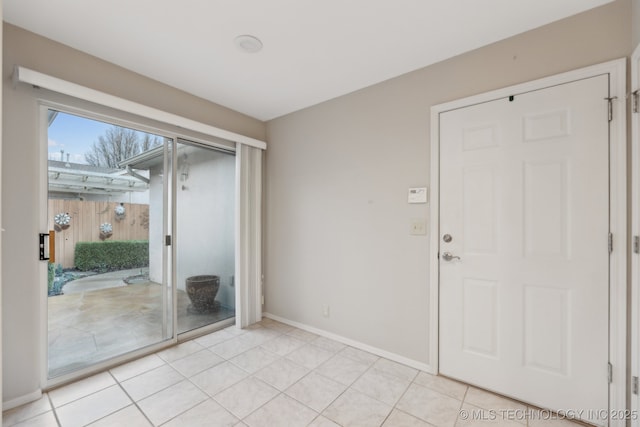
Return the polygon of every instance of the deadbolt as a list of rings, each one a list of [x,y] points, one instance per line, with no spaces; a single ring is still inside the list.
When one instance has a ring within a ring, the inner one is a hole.
[[[443,237],[443,241],[447,243],[451,242],[452,240],[452,236],[449,234],[445,234]]]

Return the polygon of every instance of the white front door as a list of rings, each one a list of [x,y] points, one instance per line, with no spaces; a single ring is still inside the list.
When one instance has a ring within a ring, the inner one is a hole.
[[[544,408],[555,410],[600,410],[608,408],[609,198],[609,170],[608,75],[602,75],[445,112],[440,115],[440,373]],[[603,422],[585,414],[585,418],[597,423]]]

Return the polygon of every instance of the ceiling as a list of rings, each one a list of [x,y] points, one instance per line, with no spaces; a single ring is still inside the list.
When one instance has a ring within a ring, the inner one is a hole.
[[[365,87],[606,3],[613,0],[180,0],[4,0],[4,19],[8,22],[198,96],[262,120],[268,120]],[[235,47],[234,37],[249,33],[261,39],[265,47],[259,53],[246,53]]]

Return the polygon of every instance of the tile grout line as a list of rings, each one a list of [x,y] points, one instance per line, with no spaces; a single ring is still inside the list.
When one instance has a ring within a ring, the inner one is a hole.
[[[396,404],[402,399],[409,388],[413,382],[413,380],[411,380],[400,397],[395,401],[397,402],[392,405],[388,405],[391,406],[391,409],[387,415],[384,419],[380,424],[380,426],[383,426],[387,421],[393,412],[394,409],[396,409]],[[360,377],[361,377],[366,373],[372,370],[375,370],[373,366],[377,363],[377,359]],[[356,383],[357,379],[356,381],[354,381],[352,385]],[[369,396],[367,394],[363,393],[365,396]],[[379,400],[374,397],[373,399],[377,400]],[[417,372],[416,374],[416,378],[418,376]],[[382,372],[380,373],[384,374],[386,373]],[[348,387],[351,388],[351,386]],[[384,403],[386,402],[381,402]]]
[[[109,370],[108,372],[114,380],[119,387],[131,401],[132,403],[149,423],[151,426],[155,426],[155,425],[148,417],[144,411],[140,408],[138,404],[127,392],[122,385]],[[108,416],[112,415],[114,413],[107,415]],[[134,377],[131,378],[135,378],[135,375]],[[102,417],[105,418],[107,417]]]
[[[239,337],[245,335],[245,333],[234,336],[229,339],[213,345],[213,346],[205,347],[199,351],[208,350],[213,354],[221,358],[223,361],[221,362],[194,374],[188,377],[176,370],[178,372],[191,384],[199,390],[206,396],[207,396],[207,400],[210,399],[217,404],[224,410],[242,422],[242,419],[238,417],[230,411],[224,406],[219,402],[205,390],[191,380],[192,377],[197,375],[207,370],[220,365],[227,362],[248,374],[249,375],[220,390],[216,394],[216,395],[234,386],[244,380],[248,378],[252,378],[254,374],[244,369],[230,360],[249,351],[259,347],[261,344],[252,347],[245,350],[240,353],[229,358],[219,354],[212,350],[211,351],[211,347]],[[204,402],[204,401],[198,403],[195,405],[167,420],[164,424],[176,418],[185,413]],[[170,363],[165,361],[165,363],[169,365],[173,368]],[[189,355],[177,360],[179,360],[191,356]],[[271,387],[276,388],[269,384],[265,383]],[[260,378],[255,378],[258,380]],[[271,339],[275,339],[275,337]],[[264,341],[266,342],[270,340]],[[265,381],[259,380],[263,382]],[[152,394],[156,394],[157,392]]]
[[[92,396],[108,389],[112,387],[117,385],[123,391],[134,404],[133,400],[122,387],[118,381],[114,377],[115,384],[111,384],[111,385],[78,398],[59,406],[60,409],[66,406],[79,401],[87,397]],[[57,408],[53,406],[53,402],[50,397],[48,392],[47,395],[56,417],[56,421],[58,421],[58,425],[62,426],[62,424],[59,420],[58,415]],[[95,422],[114,414],[124,408],[121,408],[104,416],[92,421],[88,424],[96,423]],[[111,372],[107,371],[112,377]]]
[[[50,405],[50,409],[38,413],[34,413],[30,415],[24,419],[19,419],[11,424],[5,427],[12,427],[26,422],[43,415],[51,411],[59,427],[60,424],[57,419],[55,411],[47,392],[43,392],[41,398],[42,399],[46,397]],[[32,401],[19,406],[14,408],[8,409],[6,411],[2,411],[0,418],[0,425],[5,426],[4,421],[4,415],[9,412],[13,411],[15,409],[21,408],[35,403],[38,401]]]
[[[244,423],[247,418],[280,396],[291,398],[313,412],[318,414],[312,421],[319,417],[321,414],[317,412],[312,408],[285,393],[274,386],[255,376],[256,373],[279,360],[285,359],[298,366],[308,369],[304,366],[298,364],[293,361],[286,359],[286,355],[282,356],[260,347],[265,343],[283,336],[287,336],[294,338],[293,336],[273,330],[279,334],[263,342],[232,357],[232,359],[256,348],[261,348],[271,354],[278,356],[278,358],[268,365],[253,373],[247,371],[229,359],[224,360],[228,362],[249,374],[249,376],[218,392],[216,395],[226,390],[247,379],[251,378],[261,382],[276,390],[277,394],[242,418],[239,418],[225,407],[212,396],[210,398],[220,405],[221,407]],[[310,369],[305,375],[288,387],[289,388],[307,376],[316,369]],[[302,347],[311,342],[304,341],[305,343]],[[297,350],[295,349],[290,352],[287,355]]]
[[[316,370],[333,358],[339,355],[354,362],[365,364],[364,362],[339,354],[346,348],[351,346],[346,346],[335,352],[326,349],[313,344],[313,340],[305,343],[320,349],[334,353],[331,357],[319,365],[312,369],[306,374],[288,387],[289,388],[301,381],[312,373],[340,384],[346,386],[345,390],[336,396],[318,415],[314,420],[321,416],[325,410],[343,395],[347,390],[351,389],[391,408],[391,410],[382,422],[384,423],[396,407],[397,404],[408,390],[409,386],[414,383],[415,378],[419,375],[420,370],[415,369],[417,371],[412,380],[409,380],[409,384],[401,396],[395,403],[391,405],[367,394],[352,388],[355,383],[363,376],[370,371],[374,370],[385,376],[402,380],[402,378],[375,368],[376,363],[383,358],[379,357],[373,362],[348,385],[338,382],[333,379],[328,377]],[[315,409],[311,408],[307,405],[294,397],[288,395],[285,390],[279,393],[283,394],[315,412]],[[286,359],[286,355],[280,357]],[[301,366],[293,361],[290,361],[295,364]],[[285,334],[293,338],[291,335]],[[296,350],[292,350],[289,354]],[[335,420],[330,420],[334,422]]]
[[[419,375],[419,371],[410,382],[408,386],[405,389],[401,396],[400,396],[392,407],[392,409],[382,424],[390,417],[394,410],[401,411],[399,412],[406,413],[406,412],[405,412],[398,408],[397,409],[397,404],[401,401],[409,390],[411,386],[411,385],[416,384],[415,380]],[[409,414],[407,413],[407,414],[423,421],[425,421],[420,418],[415,416],[416,415]]]
[[[185,379],[199,390],[206,396],[217,404],[222,408],[240,421],[243,420],[239,418],[216,400],[216,399],[205,390],[197,384],[191,380],[192,377],[199,374],[195,374],[191,377],[185,377]],[[218,366],[226,362],[227,362],[241,370],[250,374],[250,373],[234,364],[228,359],[223,356],[211,351],[215,354],[222,358],[223,362],[206,369],[200,372],[201,373],[216,366]],[[249,377],[245,377],[218,391],[216,395],[234,386]],[[197,406],[203,402],[201,402],[187,410],[182,412],[170,419],[174,419]]]
[[[320,414],[321,415],[334,403],[349,390],[350,390],[353,384],[361,378],[364,374],[370,370],[377,361],[374,362],[366,369],[353,381],[348,385],[346,387],[340,394],[327,405]],[[326,415],[325,418],[329,419],[339,425],[338,421],[334,420]],[[345,356],[341,356],[356,362],[362,363],[362,362],[354,360]],[[325,378],[329,378],[317,372],[315,373]],[[373,399],[379,402],[376,398],[372,398]],[[356,390],[352,390],[359,393],[361,393]],[[372,397],[365,395],[366,396],[371,398]],[[329,379],[336,381],[330,378]],[[315,371],[316,367],[313,371]],[[385,402],[380,402],[383,403]]]
[[[256,372],[252,373],[237,365],[229,359],[224,360],[228,362],[249,374],[249,376],[218,392],[217,395],[247,379],[251,378],[261,382],[274,389],[278,392],[275,396],[242,418],[238,417],[218,401],[212,395],[210,398],[228,412],[245,424],[244,420],[263,407],[284,393],[272,385],[256,377],[255,374],[267,366],[263,367]],[[278,333],[278,335],[267,340],[256,346],[246,350],[232,357],[232,359],[256,348],[262,348],[261,345],[285,334]],[[263,348],[264,351],[278,356],[279,357],[267,367],[279,360],[285,357],[270,352]]]
[[[236,418],[242,421],[232,413],[225,407],[218,402],[215,398],[197,384],[191,380],[191,378],[207,370],[220,365],[226,362],[230,363],[234,366],[237,366],[231,362],[223,356],[216,353],[209,348],[211,347],[205,347],[205,350],[208,350],[215,355],[219,356],[224,361],[219,363],[194,374],[190,378],[184,375],[178,371],[184,378],[187,381],[204,394],[208,398],[200,402],[195,405],[190,407],[186,410],[177,414],[166,421],[162,424],[165,424],[173,420],[187,412],[206,401],[210,399],[217,404],[224,410],[229,413]],[[246,377],[217,392],[219,393],[235,385],[248,377]],[[239,370],[240,369],[248,373],[248,372],[238,366]],[[157,393],[153,393],[152,395],[148,396],[149,397]],[[237,337],[235,335],[232,339]],[[143,414],[145,413],[140,409]],[[165,362],[168,364],[170,362]],[[153,423],[150,424],[154,425]]]
[[[247,418],[260,409],[265,406],[272,401],[284,393],[278,390],[278,394],[277,394],[266,402],[248,414],[244,417],[241,418],[237,417],[242,423],[246,424],[245,421]],[[224,408],[224,407],[220,402],[216,401],[221,406]],[[226,410],[229,412],[231,411]],[[234,416],[236,415],[234,414],[233,414]]]
[[[396,401],[394,404],[390,405],[375,398],[365,393],[361,393],[377,401],[387,405],[391,407],[391,409],[383,421],[380,425],[382,426],[387,420],[391,415],[396,408],[396,406],[408,391],[410,387],[414,382],[415,378],[419,375],[420,370],[416,370],[418,371],[411,380],[400,397]],[[398,379],[403,379],[396,376],[379,370],[374,367],[377,360],[349,387],[350,389],[354,383],[361,377],[366,373],[372,370],[377,371],[383,375],[391,377]],[[379,361],[383,358],[378,358]],[[359,390],[353,389],[357,392]]]
[[[278,330],[263,326],[261,327],[248,330],[242,334],[235,335],[221,342],[208,347],[194,341],[203,348],[170,362],[158,356],[163,363],[162,365],[137,374],[120,382],[113,374],[110,369],[106,371],[133,404],[143,415],[147,421],[154,425],[137,403],[123,387],[122,382],[138,377],[159,368],[163,366],[167,366],[179,373],[182,378],[179,382],[186,380],[197,389],[201,391],[207,399],[197,403],[162,423],[164,424],[180,416],[210,399],[220,405],[223,410],[244,422],[250,416],[281,396],[292,399],[317,414],[311,421],[311,424],[320,417],[324,417],[323,413],[349,390],[360,393],[382,404],[389,406],[391,409],[384,419],[381,423],[382,424],[388,420],[394,410],[407,413],[397,408],[397,404],[402,400],[407,393],[410,387],[415,384],[433,390],[438,391],[418,383],[416,381],[422,370],[413,368],[417,371],[408,384],[403,392],[395,402],[391,405],[352,387],[366,374],[374,371],[391,378],[396,378],[401,380],[406,379],[388,372],[376,368],[376,363],[381,360],[387,360],[378,356],[366,369],[356,376],[354,380],[347,385],[344,384],[318,372],[318,369],[337,356],[344,357],[353,362],[365,364],[365,362],[354,357],[348,357],[341,353],[346,349],[352,346],[345,346],[336,351],[325,348],[315,344],[314,343],[320,336],[308,341]],[[210,395],[191,380],[192,377],[213,367],[220,365],[225,362],[229,362],[230,365],[239,369],[247,374],[247,376],[216,392],[217,395],[245,380],[252,378],[269,386],[277,392],[274,396],[242,418],[237,417],[224,406],[217,401],[214,396]],[[327,405],[319,412],[294,397],[287,395],[286,390],[308,377],[312,373],[347,387],[340,393]],[[310,370],[283,390],[279,389],[267,382],[257,377],[256,374],[267,367],[281,360],[285,360],[295,365]],[[272,331],[275,335],[231,357],[227,358],[214,352],[211,347],[246,335],[259,330]],[[221,362],[194,374],[188,377],[173,367],[173,363],[184,359],[206,349],[213,354],[222,358]],[[310,369],[287,358],[288,355],[305,346],[306,345],[331,353],[330,357],[312,369]],[[231,360],[256,349],[260,349],[277,358],[267,365],[261,367],[255,372],[251,372],[241,367]],[[304,343],[302,346],[283,355],[268,350],[262,346],[269,342],[282,337],[287,337],[300,340]],[[50,404],[58,426],[62,426],[58,417],[57,410],[54,406],[50,395],[46,395]],[[465,402],[470,388],[466,387],[464,394],[460,402],[460,406],[455,422],[456,424],[459,420],[460,409]],[[75,402],[85,397],[93,395],[110,387],[109,386],[61,405],[63,407],[68,404]],[[106,418],[123,409],[121,408],[96,420],[92,421],[92,423]],[[156,391],[150,395],[140,400],[142,400],[154,395],[174,385],[173,384]],[[407,365],[399,364],[403,366]]]
[[[458,406],[458,410],[456,416],[456,418],[454,422],[454,427],[457,425],[459,420],[463,405],[465,404],[464,399],[460,401],[460,405]],[[466,392],[465,390],[465,398],[466,396],[467,390]],[[467,389],[468,391],[468,386]]]
[[[232,413],[223,406],[218,403],[214,398],[203,392],[207,397],[207,399],[200,402],[186,410],[172,417],[166,421],[161,424],[161,425],[165,425],[174,420],[193,409],[198,406],[210,400],[219,405],[223,410],[231,415],[240,421],[242,421]]]
[[[463,396],[461,400],[461,403],[457,413],[456,418],[454,422],[454,427],[457,425],[460,418],[460,414],[462,410],[462,408],[466,402],[466,398],[469,390],[469,386],[467,385]]]
[[[173,362],[166,362],[166,364],[176,371],[186,379],[190,379],[192,377],[202,373],[209,369],[210,369],[223,363],[228,360],[223,358],[217,354],[212,351],[205,348],[183,358],[177,360]],[[173,363],[191,356],[198,353],[204,351],[208,351],[215,356],[220,358],[223,362],[216,363],[192,374],[189,376],[183,373],[173,365]]]
[[[57,413],[56,409],[53,404],[52,400],[49,393],[45,393],[47,394],[47,398],[52,409],[53,414],[57,424],[60,427],[62,426]]]
[[[109,370],[100,372],[90,376],[62,386],[58,388],[55,388],[51,390],[47,391],[52,408],[58,409],[79,401],[87,397],[94,395],[103,391],[111,387],[112,387],[118,383],[114,378],[115,384],[111,384],[104,387],[81,396],[62,404],[57,407],[54,406],[52,400],[50,396],[51,391],[53,391],[67,387],[78,383],[103,373],[107,373],[111,374]]]
[[[286,396],[291,398],[308,408],[316,412],[316,411],[294,397],[290,396],[286,393],[286,389],[293,387],[293,386],[301,381],[312,373],[316,369],[310,369],[303,366],[291,360],[286,358],[286,355],[282,356],[281,355],[281,359],[285,360],[299,367],[301,367],[305,369],[308,369],[308,372],[288,386],[285,390],[282,390],[281,393],[286,395]],[[294,350],[288,353],[287,354],[287,355],[291,353],[296,350]]]

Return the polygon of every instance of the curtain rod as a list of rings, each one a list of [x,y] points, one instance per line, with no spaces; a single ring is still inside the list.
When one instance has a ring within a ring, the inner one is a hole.
[[[49,90],[122,111],[134,114],[196,132],[265,150],[267,146],[266,142],[212,126],[174,114],[83,86],[20,66],[14,66],[13,80]]]

